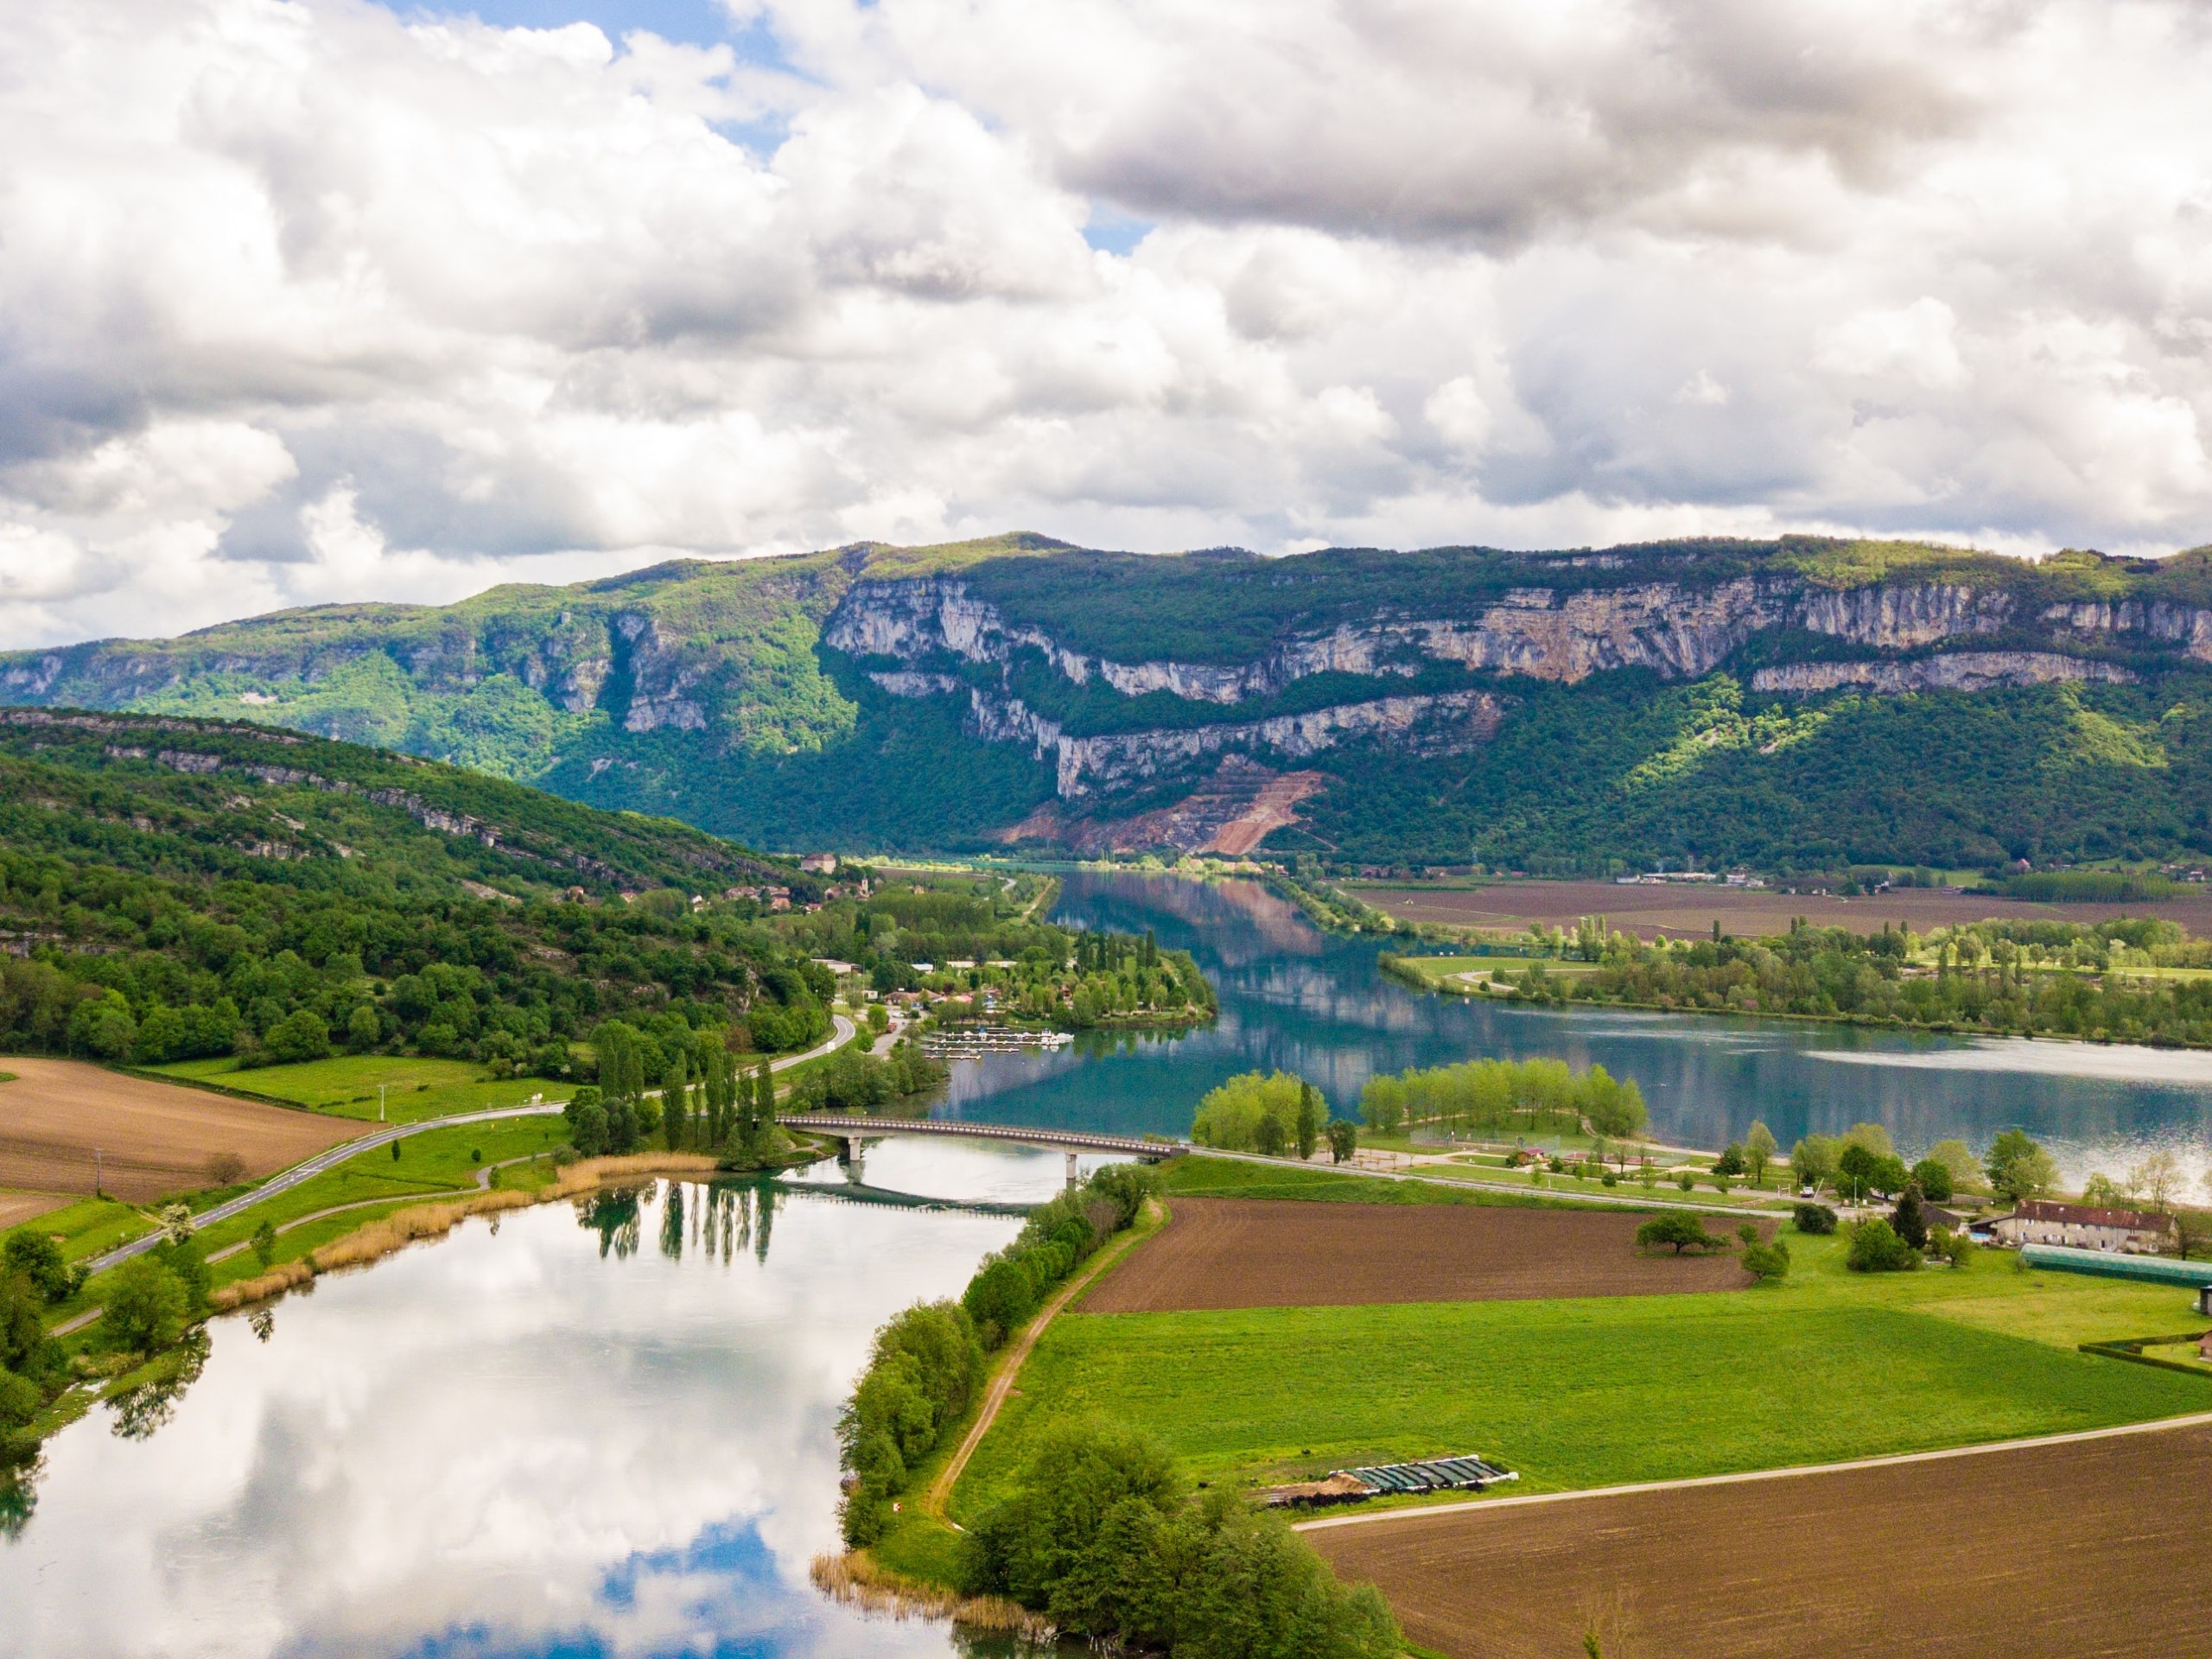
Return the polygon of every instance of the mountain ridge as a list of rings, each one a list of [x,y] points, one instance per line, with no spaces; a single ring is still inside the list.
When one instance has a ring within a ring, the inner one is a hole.
[[[2204,846],[2212,793],[2200,780],[2197,709],[2212,706],[2212,548],[2148,561],[2069,550],[2035,563],[1936,544],[1789,537],[1765,543],[1715,538],[1557,550],[1334,549],[1272,560],[1233,549],[1165,556],[1101,552],[1027,532],[918,549],[872,543],[753,562],[684,559],[567,588],[509,583],[446,607],[343,605],[277,612],[164,641],[105,641],[0,656],[0,694],[22,702],[245,717],[456,761],[598,804],[654,810],[753,843],[957,850],[1006,842],[1041,826],[1066,846],[1216,845],[1217,812],[1166,809],[1217,798],[1226,810],[1290,767],[1326,777],[1262,844],[1338,861],[1484,862],[1592,869],[1663,858],[1789,862],[2161,856]],[[2159,772],[2164,803],[2132,799],[2147,771]]]

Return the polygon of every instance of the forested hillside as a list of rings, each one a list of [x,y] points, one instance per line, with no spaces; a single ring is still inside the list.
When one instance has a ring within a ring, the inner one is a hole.
[[[151,1064],[212,1055],[278,1061],[395,1047],[475,1058],[502,1071],[566,1071],[569,1048],[607,1018],[721,1029],[737,1048],[801,1048],[829,1032],[830,977],[740,904],[692,908],[691,894],[766,876],[806,896],[813,880],[679,824],[607,814],[442,765],[238,724],[16,710],[0,714],[0,1041],[15,1047]]]
[[[163,642],[105,642],[0,658],[0,693],[19,702],[246,718],[433,756],[594,804],[670,815],[757,845],[925,850],[1026,842],[1083,850],[1263,848],[1343,864],[1472,862],[1563,874],[1678,861],[1805,867],[1885,861],[1948,866],[2193,856],[2212,850],[2212,783],[2203,713],[2212,707],[2212,549],[2152,562],[2069,552],[2034,563],[1957,549],[1796,537],[1766,543],[1710,540],[1554,552],[1338,550],[1272,560],[1231,550],[1154,557],[1088,551],[1023,535],[926,550],[865,545],[798,557],[724,563],[683,562],[574,588],[502,587],[450,607],[336,607],[276,614]]]

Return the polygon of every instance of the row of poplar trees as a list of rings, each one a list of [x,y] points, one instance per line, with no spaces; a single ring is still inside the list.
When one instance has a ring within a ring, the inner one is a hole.
[[[599,1061],[598,1086],[578,1090],[568,1109],[572,1141],[585,1155],[634,1152],[658,1133],[669,1149],[713,1152],[741,1163],[763,1161],[772,1150],[776,1120],[774,1087],[768,1062],[746,1073],[718,1040],[702,1040],[669,1058],[658,1084],[648,1079],[639,1034],[620,1022],[610,1021],[594,1033]],[[659,1099],[648,1091],[658,1086]]]

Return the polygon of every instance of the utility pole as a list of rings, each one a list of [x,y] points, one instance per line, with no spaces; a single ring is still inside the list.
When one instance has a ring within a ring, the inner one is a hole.
[[[104,1181],[101,1148],[95,1147],[96,1175],[95,1179],[95,1198],[102,1198]]]
[[[378,1088],[379,1114],[378,1120],[381,1123],[385,1121],[385,1094],[388,1084],[379,1084]]]

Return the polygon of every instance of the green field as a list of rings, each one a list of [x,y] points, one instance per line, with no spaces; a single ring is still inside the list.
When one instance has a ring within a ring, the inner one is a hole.
[[[525,1103],[535,1094],[556,1101],[566,1098],[572,1084],[534,1077],[488,1080],[481,1065],[463,1061],[365,1054],[241,1070],[233,1058],[180,1062],[151,1069],[163,1075],[210,1082],[310,1108],[332,1116],[373,1122],[378,1116],[378,1085],[384,1087],[387,1122],[410,1122]]]
[[[1157,1433],[1194,1479],[1268,1482],[1369,1462],[1475,1452],[1520,1471],[1519,1491],[1571,1489],[1842,1459],[2078,1429],[2212,1408],[2212,1382],[2074,1351],[2078,1341],[2187,1330],[2202,1323],[2173,1289],[2016,1270],[2012,1258],[1986,1252],[1968,1268],[1869,1278],[1844,1272],[1839,1240],[1792,1237],[1799,1270],[1789,1284],[1724,1294],[1064,1317],[1050,1327],[956,1496],[955,1514],[972,1519],[1001,1489],[1041,1426],[1093,1414]]]
[[[1162,1196],[1285,1199],[1344,1203],[1430,1204],[1523,1206],[1552,1203],[1549,1199],[1488,1192],[1440,1181],[1402,1181],[1348,1173],[1330,1166],[1306,1167],[1289,1162],[1275,1165],[1217,1158],[1194,1154],[1168,1160],[1158,1167]]]
[[[264,1219],[282,1229],[289,1221],[335,1207],[390,1199],[391,1207],[473,1187],[482,1166],[551,1151],[568,1143],[565,1122],[558,1116],[544,1116],[426,1131],[399,1142],[402,1156],[394,1161],[387,1146],[371,1149],[309,1180],[196,1236],[209,1254],[250,1237]],[[287,1261],[385,1212],[366,1207],[280,1235],[276,1261]],[[260,1269],[249,1251],[214,1265],[215,1283],[251,1276]],[[525,1175],[518,1170],[502,1177],[508,1185],[524,1185]],[[471,1152],[481,1153],[481,1162],[472,1160]]]
[[[1664,1179],[1649,1192],[1631,1178],[1606,1189],[1599,1181],[1546,1173],[1540,1189],[1529,1171],[1481,1165],[1466,1171],[1471,1179],[1527,1187],[1528,1196],[1455,1184],[1444,1166],[1424,1166],[1418,1180],[1396,1180],[1357,1173],[1331,1165],[1262,1164],[1192,1154],[1160,1165],[1161,1192],[1167,1195],[1394,1204],[1447,1204],[1595,1207],[1576,1198],[1605,1198],[1607,1209],[1624,1198],[1656,1210],[1687,1204],[1703,1206],[1724,1204],[1755,1211],[1779,1202],[1775,1194],[1751,1192],[1739,1187],[1726,1198],[1704,1183],[1688,1196]]]

